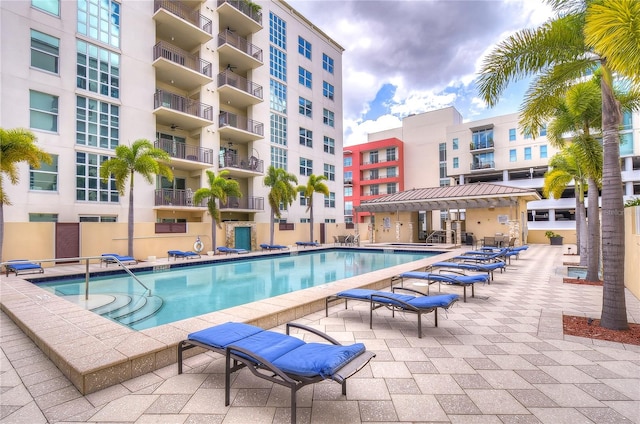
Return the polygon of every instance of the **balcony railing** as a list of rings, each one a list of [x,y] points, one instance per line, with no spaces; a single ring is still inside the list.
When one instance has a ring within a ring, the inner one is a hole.
[[[168,153],[173,158],[182,159],[205,163],[213,165],[214,154],[212,149],[204,148],[198,146],[194,146],[170,140],[165,140],[161,139],[154,142],[154,147],[161,149]]]
[[[200,14],[198,10],[188,9],[180,2],[169,0],[155,0],[154,5],[154,10],[163,9],[194,25],[209,34],[212,34],[212,21],[208,18]]]
[[[228,112],[222,111],[219,116],[219,126],[220,128],[228,126],[249,132],[260,136],[264,136],[264,124],[260,122],[241,116]]]
[[[253,9],[246,1],[242,0],[217,0],[218,7],[225,3],[229,4],[243,13],[262,26],[262,12]]]
[[[193,203],[193,191],[190,189],[185,190],[171,189],[157,189],[155,192],[155,206],[172,206],[205,207],[207,206],[205,200],[198,204]]]
[[[472,170],[487,169],[494,169],[495,167],[495,162],[493,161],[483,161],[481,162],[475,163],[471,163],[470,165],[470,169]]]
[[[252,82],[234,73],[230,70],[226,70],[218,75],[218,87],[225,85],[229,85],[237,88],[249,94],[262,99],[263,97],[263,88],[259,85]]]
[[[363,160],[362,165],[370,165],[374,164],[381,163],[396,161],[398,159],[395,157],[391,157],[387,158],[379,158],[372,161],[373,160]]]
[[[205,75],[211,78],[212,76],[212,64],[209,62],[202,59],[168,43],[163,41],[161,41],[154,46],[154,59],[163,58]]]
[[[213,120],[213,107],[209,105],[163,90],[157,90],[154,96],[154,108],[165,107],[174,110],[192,115],[207,120]]]
[[[353,184],[353,180],[351,179],[345,179],[344,181],[344,185],[351,185]]]
[[[226,203],[220,203],[220,209],[233,209],[256,210],[264,210],[264,197],[254,197],[250,196],[248,197],[228,197]]]
[[[263,62],[263,50],[249,42],[244,38],[238,35],[234,32],[227,29],[225,31],[218,34],[218,48],[224,44],[228,44],[262,62]]]
[[[475,143],[473,142],[470,143],[470,150],[478,150],[485,149],[494,148],[494,141],[492,140],[487,140],[485,141],[480,141]]]
[[[228,151],[220,158],[220,162],[219,166],[222,168],[237,168],[257,172],[264,173],[264,161],[259,159],[254,156],[241,158],[238,155]]]

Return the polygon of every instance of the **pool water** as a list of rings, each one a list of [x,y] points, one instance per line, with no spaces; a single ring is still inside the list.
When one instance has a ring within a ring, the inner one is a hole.
[[[300,290],[437,255],[439,252],[402,252],[367,250],[343,250],[337,249],[293,255],[282,255],[200,265],[184,266],[165,270],[136,273],[136,277],[151,291],[152,297],[145,296],[145,289],[127,274],[90,278],[90,293],[94,302],[88,309],[138,330],[144,329]],[[56,295],[65,297],[73,301],[84,299],[85,277],[78,279],[39,283],[38,286]]]

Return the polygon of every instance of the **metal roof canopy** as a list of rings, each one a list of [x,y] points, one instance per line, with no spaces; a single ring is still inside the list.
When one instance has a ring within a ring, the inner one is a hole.
[[[462,209],[508,207],[517,204],[518,200],[532,201],[541,199],[536,190],[511,187],[498,184],[480,183],[462,185],[415,189],[380,197],[363,203],[355,208],[356,212],[368,212],[372,213],[379,212],[416,211]]]

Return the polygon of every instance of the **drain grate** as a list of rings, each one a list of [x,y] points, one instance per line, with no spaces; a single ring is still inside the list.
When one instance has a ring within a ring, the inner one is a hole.
[[[162,264],[158,265],[154,265],[153,268],[153,272],[157,272],[170,270],[170,265],[168,264]]]

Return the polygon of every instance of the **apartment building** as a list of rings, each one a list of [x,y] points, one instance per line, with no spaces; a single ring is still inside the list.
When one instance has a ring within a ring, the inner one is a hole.
[[[52,155],[53,163],[34,170],[21,163],[19,184],[3,186],[14,203],[4,211],[5,222],[53,221],[58,222],[127,222],[129,192],[121,197],[112,179],[105,183],[99,179],[99,164],[113,156],[115,147],[143,138],[170,154],[174,181],[158,178],[150,185],[137,174],[134,191],[136,223],[181,223],[210,221],[205,204],[194,204],[193,192],[207,185],[206,170],[225,171],[239,183],[243,195],[220,205],[223,221],[269,222],[271,212],[266,201],[268,190],[262,180],[269,165],[284,168],[305,183],[308,174],[327,175],[331,196],[315,201],[315,222],[342,221],[342,170],[342,47],[284,1],[209,0],[205,1],[26,0],[0,2],[1,57],[0,126],[4,128],[28,128],[36,134],[39,147]],[[304,201],[290,206],[284,216],[290,222],[303,222],[308,215]]]
[[[409,116],[403,119],[402,127],[369,134],[366,146],[377,140],[381,142],[396,138],[404,145],[404,162],[398,163],[399,175],[403,175],[405,189],[467,184],[479,182],[507,185],[512,187],[537,190],[541,197],[545,174],[550,158],[558,151],[547,141],[545,129],[536,138],[524,133],[518,124],[518,114],[510,114],[464,123],[461,115],[453,107],[435,111]],[[574,189],[571,184],[560,199],[545,199],[528,202],[527,230],[543,232],[549,230],[575,236],[575,196]],[[621,166],[625,200],[640,196],[640,113],[624,113],[620,134]],[[432,231],[444,229],[448,211],[426,211],[419,214],[420,240]],[[361,177],[367,173],[355,159],[349,159],[356,146],[347,146],[345,150],[345,172],[347,163],[354,163],[352,174]],[[455,211],[455,216],[463,218],[465,210]],[[345,175],[345,194],[350,189]],[[370,217],[363,217],[362,222],[370,222]],[[462,218],[462,232],[465,224]]]

